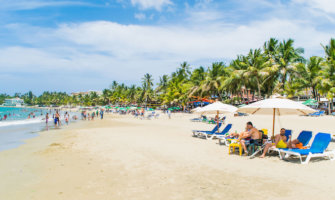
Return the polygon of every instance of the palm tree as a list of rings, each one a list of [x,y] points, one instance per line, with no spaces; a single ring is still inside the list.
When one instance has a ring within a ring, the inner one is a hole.
[[[330,101],[329,108],[329,114],[331,110],[333,105],[333,99],[335,92],[335,39],[331,38],[329,45],[323,46],[326,56],[324,65],[321,71],[321,75],[322,79],[320,85],[320,92],[321,92],[325,95],[327,95],[327,97]]]
[[[143,91],[143,95],[142,95],[145,100],[146,106],[147,104],[147,102],[151,99],[152,95],[152,93],[153,89],[152,91],[153,82],[152,75],[151,75],[147,73],[147,75],[146,73],[142,79],[142,85]]]
[[[110,104],[110,102],[111,90],[107,89],[104,89],[102,95],[103,100],[105,104],[108,103],[106,104]]]
[[[177,74],[178,76],[181,80],[188,79],[190,74],[190,66],[187,62],[183,62],[180,66],[181,67],[177,70]]]
[[[266,54],[270,59],[274,57],[275,57],[275,56],[278,52],[279,47],[278,46],[278,40],[274,38],[270,38],[270,40],[264,43],[263,48],[265,56]]]
[[[163,92],[163,94],[166,90],[168,86],[168,75],[164,75],[160,77],[160,82],[158,83],[158,87],[156,89],[157,92]]]
[[[312,94],[314,99],[316,99],[318,95],[317,88],[321,80],[320,73],[320,72],[322,68],[323,59],[321,57],[313,56],[308,60],[307,64],[302,63],[296,66],[296,76],[299,78],[298,81],[301,85],[301,88],[312,89]]]
[[[243,64],[246,65],[245,70],[243,74],[243,76],[252,81],[254,80],[257,86],[258,94],[258,99],[261,99],[262,94],[261,93],[261,89],[263,80],[266,75],[269,75],[268,71],[266,71],[267,67],[269,64],[268,60],[264,54],[262,54],[261,49],[258,49],[254,50],[250,50],[248,55],[244,57],[243,58]]]
[[[216,96],[222,99],[223,80],[224,80],[227,74],[226,69],[226,67],[223,62],[215,62],[217,63],[212,63],[211,67],[207,70],[205,79],[202,81],[199,88],[202,95],[209,96]]]
[[[287,81],[288,77],[293,71],[296,64],[304,61],[304,58],[300,55],[304,53],[304,49],[302,48],[294,48],[293,44],[295,40],[289,39],[286,42],[285,40],[281,42],[280,43],[278,47],[278,53],[274,55],[274,60],[277,65],[278,63],[279,70],[279,72],[278,70],[281,86],[281,87],[284,91],[286,81]]]

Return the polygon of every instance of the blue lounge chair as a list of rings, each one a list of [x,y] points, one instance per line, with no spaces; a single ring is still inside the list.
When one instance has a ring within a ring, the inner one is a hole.
[[[190,119],[190,121],[195,122],[201,122],[203,118],[201,117],[197,118]]]
[[[288,142],[289,138],[289,136],[293,135],[292,134],[292,130],[286,129],[285,132],[286,140],[287,138],[286,142]]]
[[[331,135],[327,133],[318,133],[315,137],[311,146],[309,149],[294,149],[284,150],[280,150],[280,154],[284,154],[289,156],[291,155],[298,156],[300,159],[301,164],[308,164],[308,163],[312,157],[327,157],[331,160],[335,160],[335,153],[334,151],[330,151],[326,152],[326,150],[331,140]],[[307,156],[306,157],[305,161],[301,161],[303,156]]]
[[[197,137],[198,136],[204,133],[210,133],[208,134],[212,133],[212,134],[218,131],[222,124],[221,121],[220,123],[216,125],[213,129],[214,130],[208,131],[195,130],[191,131],[193,132],[193,136]]]
[[[217,138],[221,136],[225,136],[230,130],[232,128],[232,124],[227,124],[225,128],[220,132],[208,133],[202,133],[202,136],[206,138],[207,139],[212,139]]]
[[[320,117],[321,116],[325,114],[325,111],[324,110],[320,110],[320,111],[310,114],[310,116]]]
[[[304,147],[307,146],[310,141],[312,137],[312,131],[302,131],[297,138],[302,144]]]

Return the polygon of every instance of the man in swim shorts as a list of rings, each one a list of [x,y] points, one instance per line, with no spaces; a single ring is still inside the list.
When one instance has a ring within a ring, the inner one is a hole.
[[[269,149],[270,148],[275,146],[277,148],[286,148],[288,147],[287,138],[285,135],[286,130],[283,127],[280,131],[280,134],[275,135],[274,140],[275,138],[275,142],[274,144],[272,143],[268,143],[265,147],[263,153],[260,157],[260,158],[264,158],[266,154]]]
[[[249,152],[247,150],[247,145],[249,145],[251,140],[254,140],[261,139],[261,135],[257,129],[253,126],[252,122],[247,122],[246,127],[246,132],[244,132],[239,135],[239,139],[242,147],[244,149],[245,155],[248,155]]]

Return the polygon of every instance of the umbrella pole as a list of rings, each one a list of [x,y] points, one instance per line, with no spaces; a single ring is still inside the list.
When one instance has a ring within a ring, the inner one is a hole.
[[[274,138],[275,122],[275,117],[276,111],[274,107],[273,109],[273,125],[272,138]]]
[[[219,133],[219,111],[217,111],[217,117],[218,121],[217,119],[217,124],[218,130],[217,128],[217,133]]]

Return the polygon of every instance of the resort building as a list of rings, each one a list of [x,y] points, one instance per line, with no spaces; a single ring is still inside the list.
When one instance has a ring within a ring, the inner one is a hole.
[[[76,96],[81,95],[85,96],[83,95],[89,95],[94,92],[99,96],[103,95],[102,94],[102,91],[96,91],[90,90],[86,92],[75,92],[71,93],[71,96]]]
[[[23,100],[19,98],[14,98],[12,99],[5,99],[3,106],[15,106],[19,107],[24,105],[24,100]]]

